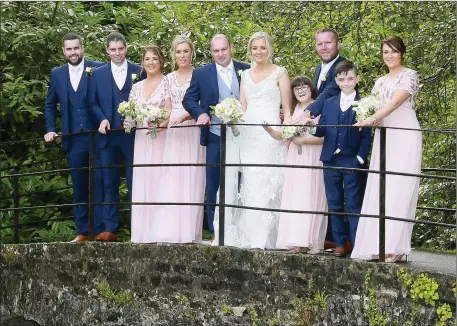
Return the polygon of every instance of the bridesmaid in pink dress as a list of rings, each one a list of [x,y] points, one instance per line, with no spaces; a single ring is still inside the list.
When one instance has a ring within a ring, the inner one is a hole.
[[[171,102],[168,90],[168,81],[162,73],[164,65],[164,54],[158,46],[152,45],[145,48],[143,52],[142,65],[147,74],[147,78],[133,85],[130,95],[130,98],[138,102],[144,102],[167,109],[167,119],[171,111]],[[136,130],[134,153],[134,164],[161,164],[163,156],[167,131],[167,128],[157,128],[157,138],[151,139],[150,132],[146,129]],[[159,181],[160,173],[160,167],[133,167],[132,196],[132,202],[155,202],[156,192],[160,191]],[[143,205],[132,205],[131,224],[131,241],[135,243],[147,243],[154,242],[153,235],[154,227],[152,221],[152,216],[156,208],[155,206]],[[166,127],[167,120],[161,122],[160,127]],[[146,125],[136,127],[148,127]]]
[[[323,253],[327,224],[327,216],[320,214],[302,214],[280,212],[276,249],[288,249],[293,253],[300,251],[312,254]],[[293,169],[285,169],[281,206],[281,209],[312,211],[327,211],[327,205],[323,175],[323,169]],[[322,148],[323,138],[315,137],[308,133],[295,137],[289,147],[286,165],[303,165],[322,166],[320,159]],[[304,76],[298,76],[291,81],[291,86],[294,98],[292,107],[295,107],[292,116],[291,124],[298,123],[310,114],[305,110],[317,96],[317,91],[311,80]],[[264,127],[274,139],[281,140],[280,132],[268,127]],[[300,145],[302,153],[298,152]],[[318,117],[314,122],[318,124]],[[286,119],[285,124],[289,123]]]
[[[176,36],[172,43],[171,56],[174,63],[178,65],[178,70],[170,73],[166,76],[172,103],[172,109],[165,144],[165,150],[162,163],[173,164],[186,164],[205,163],[205,147],[200,145],[200,129],[195,127],[195,122],[182,105],[182,100],[189,85],[193,71],[192,60],[195,56],[194,45],[187,36]],[[203,206],[193,206],[177,205],[175,206],[158,206],[152,218],[152,237],[155,242],[178,243],[202,242]],[[156,197],[156,202],[200,203],[204,203],[205,181],[205,167],[183,166],[179,167],[165,167],[161,169],[160,190]],[[181,128],[172,128],[176,126]]]
[[[390,72],[376,81],[373,91],[379,93],[382,107],[373,115],[357,125],[362,126],[372,126],[380,122],[387,127],[420,128],[414,109],[415,101],[419,86],[418,76],[416,72],[403,66],[403,56],[407,50],[401,38],[393,36],[382,41],[382,58]],[[417,174],[421,173],[422,145],[422,136],[420,131],[386,129],[386,170],[391,171]],[[396,175],[386,175],[386,215],[414,220],[418,197],[419,185],[420,178]],[[386,220],[385,244],[386,262],[394,262],[404,260],[411,250],[411,240],[413,224],[399,221]],[[354,248],[350,258],[369,260],[378,259],[379,245],[378,236],[379,232],[378,219],[361,217],[359,221]],[[369,173],[361,214],[379,214],[379,174]],[[370,170],[379,170],[379,130],[376,130],[370,163]]]

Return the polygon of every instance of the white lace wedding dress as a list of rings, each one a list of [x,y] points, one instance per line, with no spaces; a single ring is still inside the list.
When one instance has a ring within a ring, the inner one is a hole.
[[[283,168],[249,167],[226,167],[226,204],[230,204],[262,208],[280,208],[281,196],[283,181]],[[279,213],[258,210],[225,208],[225,228],[224,245],[246,248],[275,248],[278,227]],[[286,148],[282,142],[275,140],[260,126],[238,126],[240,133],[239,137],[234,137],[232,131],[227,127],[227,150],[226,163],[259,164],[284,164],[287,152]],[[247,102],[247,110],[243,118],[245,124],[261,124],[265,121],[271,124],[281,124],[279,115],[281,100],[278,79],[286,70],[282,67],[278,67],[275,71],[259,83],[253,83],[248,70],[242,72],[243,89]],[[212,245],[218,245],[219,219],[219,211],[216,207],[214,224],[216,237]],[[238,187],[238,171],[241,171],[241,188]]]

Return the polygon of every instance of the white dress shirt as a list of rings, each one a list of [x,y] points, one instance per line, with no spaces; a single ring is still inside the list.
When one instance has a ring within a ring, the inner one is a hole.
[[[351,106],[355,99],[356,95],[356,91],[354,91],[354,92],[348,95],[346,95],[343,93],[341,93],[340,102],[340,109],[344,112],[348,110]]]
[[[69,68],[69,74],[71,85],[75,92],[77,91],[84,69],[84,58],[78,65],[74,66],[70,64],[68,64]]]
[[[216,63],[216,66],[217,72],[230,90],[231,90],[232,78],[234,69],[234,65],[232,59],[227,67],[224,67]]]
[[[114,80],[120,91],[122,89],[125,83],[127,77],[127,73],[128,67],[127,60],[123,60],[125,61],[119,66],[118,66],[111,61],[111,68]]]
[[[337,57],[333,60],[331,62],[327,63],[322,62],[321,65],[321,69],[317,85],[318,90],[320,86],[324,81],[324,77],[325,79],[328,73],[328,72],[332,66],[339,57],[339,55],[337,55]]]

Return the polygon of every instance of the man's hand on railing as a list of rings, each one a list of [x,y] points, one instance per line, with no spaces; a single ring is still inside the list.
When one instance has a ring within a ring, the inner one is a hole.
[[[59,136],[54,132],[49,132],[44,135],[44,137],[45,141],[49,143],[50,143],[56,140]]]
[[[204,113],[201,113],[203,114],[200,114],[196,123],[198,125],[207,125],[211,123],[211,120],[208,114]]]
[[[104,120],[100,123],[100,125],[98,131],[102,134],[106,134],[106,131],[109,130],[110,130],[110,124],[108,120],[106,119]]]

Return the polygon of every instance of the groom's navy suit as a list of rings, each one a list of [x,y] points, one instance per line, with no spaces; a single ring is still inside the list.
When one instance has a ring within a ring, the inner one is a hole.
[[[321,156],[321,160],[325,166],[334,167],[361,168],[361,164],[357,158],[358,155],[365,163],[370,149],[371,139],[371,128],[364,128],[360,132],[358,128],[341,127],[325,127],[319,125],[354,125],[357,121],[356,113],[350,108],[343,112],[340,107],[340,103],[341,93],[324,101],[322,112],[316,131],[315,136],[324,137],[324,141]],[[324,169],[324,180],[329,212],[343,212],[360,214],[363,195],[361,189],[360,172]],[[352,216],[348,216],[349,226],[349,233],[344,222],[343,216],[331,215],[329,217],[333,236],[336,246],[345,246],[348,237],[354,244],[358,221],[358,217]],[[359,99],[358,93],[355,99]],[[335,154],[338,148],[340,152]]]
[[[212,63],[194,70],[189,88],[187,90],[182,102],[183,106],[196,121],[200,115],[205,113],[211,116],[210,107],[215,105],[227,97],[239,98],[239,94],[240,76],[239,71],[248,69],[249,65],[239,62],[233,61],[234,71],[232,71],[232,84],[230,88],[225,84],[217,71],[216,64]],[[206,163],[220,164],[220,130],[215,126],[210,127],[202,125],[200,142],[202,146],[207,146],[206,157]],[[215,204],[220,181],[220,169],[217,167],[206,167],[206,204]],[[215,206],[207,205],[206,210],[209,230],[212,235],[214,233],[213,222],[214,218]],[[211,117],[211,123],[219,123],[215,117]]]
[[[93,85],[89,94],[89,100],[90,108],[98,123],[106,119],[110,122],[110,129],[118,129],[122,127],[123,123],[123,118],[118,112],[118,107],[121,102],[128,100],[132,85],[132,74],[140,77],[141,66],[128,62],[127,75],[122,89],[119,89],[114,79],[110,62],[97,69],[94,73],[91,82]],[[133,165],[133,159],[135,133],[127,134],[122,130],[118,131],[108,131],[106,135],[98,133],[98,142],[100,149],[100,159],[102,165],[119,165],[123,163],[127,165]],[[102,168],[104,181],[105,202],[119,202],[120,168]],[[117,233],[120,214],[118,206],[115,205],[111,206],[105,206],[104,215],[104,231],[107,232]],[[127,167],[126,172],[127,186],[131,197],[133,167]]]
[[[52,69],[50,83],[45,104],[46,132],[56,132],[56,123],[57,103],[60,103],[61,119],[62,143],[63,148],[66,153],[70,168],[79,168],[88,167],[89,161],[90,141],[89,134],[85,133],[69,136],[64,136],[67,134],[97,129],[96,124],[92,116],[90,116],[87,99],[88,87],[89,89],[88,80],[92,78],[86,71],[86,68],[91,67],[94,69],[104,64],[103,63],[84,59],[84,68],[76,91],[74,90],[70,81],[69,64]],[[72,182],[73,186],[73,203],[88,203],[88,198],[89,176],[88,171],[77,170],[79,171],[71,171]],[[77,235],[88,235],[88,206],[74,206],[73,209]],[[99,186],[102,182],[102,172],[95,170],[95,201],[99,202],[103,201],[103,188]],[[101,206],[96,206],[95,213],[94,234],[100,233],[103,226],[103,210]]]

